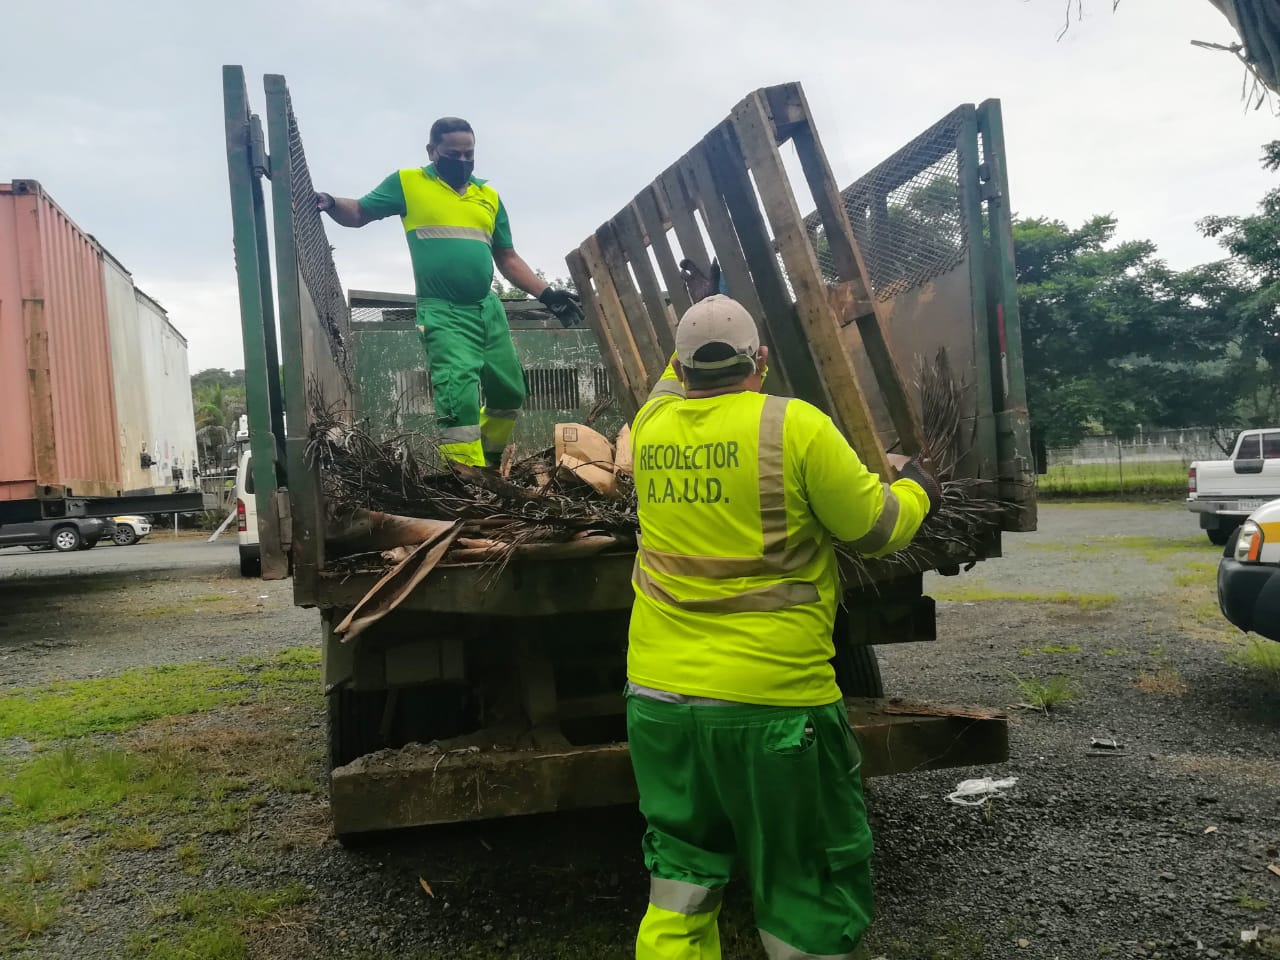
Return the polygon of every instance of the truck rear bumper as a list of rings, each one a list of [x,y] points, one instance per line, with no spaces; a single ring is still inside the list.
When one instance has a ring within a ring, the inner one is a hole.
[[[335,832],[340,835],[636,802],[636,792],[626,743],[548,749],[438,753],[416,745],[367,755],[332,771],[330,796]],[[1009,757],[1007,716],[983,709],[913,704],[898,700],[847,700],[850,720],[861,742],[864,776],[1003,762]]]

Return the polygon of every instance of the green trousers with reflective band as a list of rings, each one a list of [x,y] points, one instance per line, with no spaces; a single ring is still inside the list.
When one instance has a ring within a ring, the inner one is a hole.
[[[628,699],[628,737],[646,828],[643,853],[651,876],[650,904],[638,931],[637,960],[717,960],[721,957],[717,921],[723,888],[734,871],[744,873],[751,889],[757,925],[769,960],[841,960],[852,958],[872,917],[871,834],[867,823],[861,785],[861,757],[842,702],[813,708],[753,706],[695,706],[660,702],[632,695]]]
[[[443,455],[453,461],[474,466],[497,465],[513,431],[517,414],[526,397],[523,371],[513,343],[504,308],[495,294],[476,305],[459,305],[443,300],[418,298],[415,319],[427,353],[437,421],[441,429],[440,448]],[[482,411],[480,404],[481,387],[487,404]]]

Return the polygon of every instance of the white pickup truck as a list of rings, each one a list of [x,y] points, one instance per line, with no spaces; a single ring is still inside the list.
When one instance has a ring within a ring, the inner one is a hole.
[[[1201,528],[1206,531],[1211,542],[1219,546],[1225,545],[1234,530],[1242,524],[1248,515],[1268,501],[1280,498],[1280,428],[1244,430],[1238,435],[1230,459],[1194,462],[1189,466],[1187,508],[1199,515]]]

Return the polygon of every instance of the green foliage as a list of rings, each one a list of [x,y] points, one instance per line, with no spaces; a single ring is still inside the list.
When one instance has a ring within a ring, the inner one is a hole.
[[[1270,425],[1280,419],[1280,191],[1279,187],[1263,197],[1256,214],[1245,217],[1214,216],[1198,223],[1204,235],[1218,239],[1228,257],[1184,272],[1168,268],[1149,241],[1115,242],[1116,220],[1098,215],[1076,227],[1042,217],[1014,222],[1016,268],[1030,411],[1035,431],[1049,446],[1073,444],[1092,431],[1131,436],[1138,426],[1231,425]],[[1263,165],[1280,170],[1280,140],[1265,146]]]
[[[1037,492],[1048,497],[1106,497],[1118,495],[1137,497],[1162,497],[1175,498],[1185,495],[1187,484],[1187,467],[1179,461],[1125,464],[1122,474],[1115,464],[1064,464],[1051,467],[1048,473],[1037,478]]]
[[[1276,685],[1280,685],[1280,642],[1255,637],[1251,637],[1245,647],[1231,656],[1233,662],[1255,669]]]
[[[1014,222],[1016,266],[1029,403],[1035,428],[1050,446],[1075,443],[1092,429],[1129,436],[1139,427],[1221,422],[1220,389],[1227,371],[1223,357],[1229,341],[1227,323],[1197,298],[1203,287],[1196,277],[1170,270],[1148,241],[1114,242],[1116,220],[1099,215],[1074,228],[1042,217]]]

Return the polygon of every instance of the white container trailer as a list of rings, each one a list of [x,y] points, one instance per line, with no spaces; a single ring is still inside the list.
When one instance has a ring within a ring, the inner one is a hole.
[[[186,339],[169,320],[163,306],[139,290],[135,290],[139,333],[142,344],[143,377],[141,383],[148,413],[150,429],[148,451],[152,460],[152,480],[155,487],[166,492],[193,487],[196,481],[197,448]]]
[[[106,300],[113,386],[116,403],[117,426],[123,488],[127,495],[151,493],[155,487],[154,472],[149,466],[151,425],[146,393],[142,388],[145,378],[144,351],[140,328],[136,293],[132,277],[128,270],[108,252],[104,250],[103,273]]]

